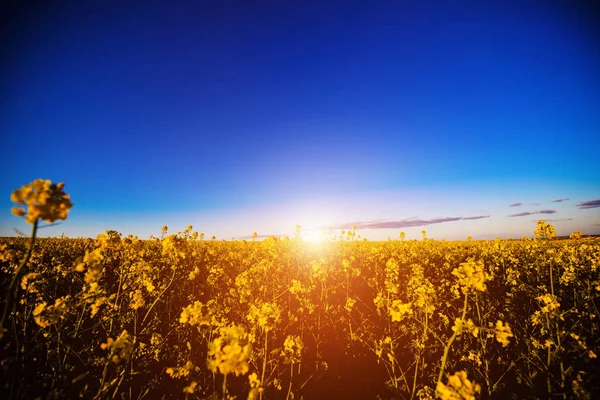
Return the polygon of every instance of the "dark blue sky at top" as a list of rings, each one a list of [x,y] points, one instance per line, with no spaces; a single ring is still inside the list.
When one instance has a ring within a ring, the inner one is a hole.
[[[586,183],[600,189],[599,135],[600,121],[600,34],[597,4],[592,2],[524,1],[411,1],[387,2],[319,1],[72,2],[50,1],[41,2],[13,1],[3,6],[0,94],[0,194],[39,177],[65,182],[78,208],[91,212],[134,210],[160,211],[222,208],[322,195],[334,195],[459,182],[503,182],[513,180]]]

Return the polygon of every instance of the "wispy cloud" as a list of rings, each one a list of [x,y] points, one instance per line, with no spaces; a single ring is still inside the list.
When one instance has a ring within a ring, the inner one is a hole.
[[[547,222],[556,222],[571,221],[574,219],[572,218],[566,218],[564,219],[546,219]],[[533,222],[538,222],[535,220],[533,220]]]
[[[509,215],[509,217],[520,217],[532,215],[541,214],[552,214],[556,213],[556,210],[546,209],[542,210],[535,211],[529,212],[523,212]]]
[[[580,209],[587,209],[596,208],[600,207],[600,199],[593,199],[595,200],[591,200],[578,203],[577,206]]]
[[[517,202],[509,205],[509,207],[519,207],[523,205],[539,206],[541,204],[539,203],[529,203]]]
[[[553,203],[558,203],[570,200],[569,198],[558,198],[560,199],[556,199],[549,201]]]
[[[431,219],[421,219],[416,217],[399,220],[383,220],[373,221],[351,222],[339,224],[331,227],[333,229],[351,229],[354,225],[358,229],[393,229],[424,226],[449,222],[464,220],[474,220],[488,218],[490,215],[480,215],[482,216],[464,217],[442,217]]]
[[[491,216],[487,215],[481,215],[479,216],[467,217],[463,217],[462,220],[476,220],[485,218],[489,218]]]

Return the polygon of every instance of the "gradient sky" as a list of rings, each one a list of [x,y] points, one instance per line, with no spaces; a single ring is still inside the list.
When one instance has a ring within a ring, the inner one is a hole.
[[[297,223],[307,230],[358,225],[358,233],[372,240],[384,240],[404,230],[409,238],[419,238],[423,228],[435,239],[451,239],[531,236],[538,218],[550,221],[561,235],[580,229],[585,234],[600,233],[600,13],[597,2],[547,1],[192,1],[188,2],[12,1],[1,6],[0,104],[0,235],[15,235],[14,229],[29,232],[23,220],[11,215],[10,191],[38,177],[63,182],[75,205],[67,221],[41,231],[42,236],[95,236],[108,228],[148,238],[166,224],[173,233],[193,224],[195,230],[222,239],[241,238],[255,231],[262,235],[291,235]]]

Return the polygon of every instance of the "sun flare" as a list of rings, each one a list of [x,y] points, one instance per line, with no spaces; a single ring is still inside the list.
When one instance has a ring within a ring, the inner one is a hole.
[[[309,231],[302,234],[302,238],[304,241],[315,242],[322,242],[325,240],[325,236],[321,230],[312,230],[314,231]]]

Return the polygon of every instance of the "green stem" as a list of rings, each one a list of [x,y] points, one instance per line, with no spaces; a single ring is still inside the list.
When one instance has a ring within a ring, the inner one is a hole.
[[[141,325],[143,325],[149,315],[151,311],[162,296],[170,287],[174,280],[175,276],[175,270],[173,270],[173,274],[171,278],[169,283],[157,297],[152,304],[146,313],[142,321]],[[146,328],[147,327],[143,327],[141,332],[144,332]]]
[[[425,343],[427,338],[428,316],[427,311],[425,311],[425,324],[423,332],[423,336],[421,340],[421,346],[418,351],[416,359],[415,369],[413,379],[413,383],[411,391],[411,399],[415,397],[416,393],[416,387],[419,368],[419,363]]]
[[[98,391],[94,399],[98,399],[101,398],[101,394],[103,393],[109,364],[110,364],[110,360],[105,363],[100,383],[100,386]]]
[[[450,348],[452,344],[458,335],[459,330],[457,329],[453,334],[449,340],[444,350],[441,367],[439,373],[437,382],[438,384],[441,382],[446,364]],[[465,294],[465,298],[461,320],[464,324],[464,322],[466,315],[468,298],[468,294]]]
[[[3,331],[4,327],[4,324],[12,297],[12,292],[21,271],[28,263],[32,254],[35,243],[36,236],[38,227],[38,219],[36,219],[33,224],[32,233],[29,244],[29,247],[26,255],[15,272],[12,279],[7,291],[6,297],[6,301],[4,303],[4,307],[1,320],[0,321],[0,331]]]
[[[269,331],[265,330],[265,337],[264,354],[262,370],[261,381],[261,386],[264,387],[264,381],[266,372],[267,360],[267,354],[268,347],[267,349],[268,343],[268,332]],[[259,397],[262,400],[264,391],[260,391]]]
[[[291,370],[290,377],[290,382],[288,388],[287,397],[286,395],[286,400],[289,400],[291,392],[293,381],[294,364],[292,362],[291,365],[290,372]]]

